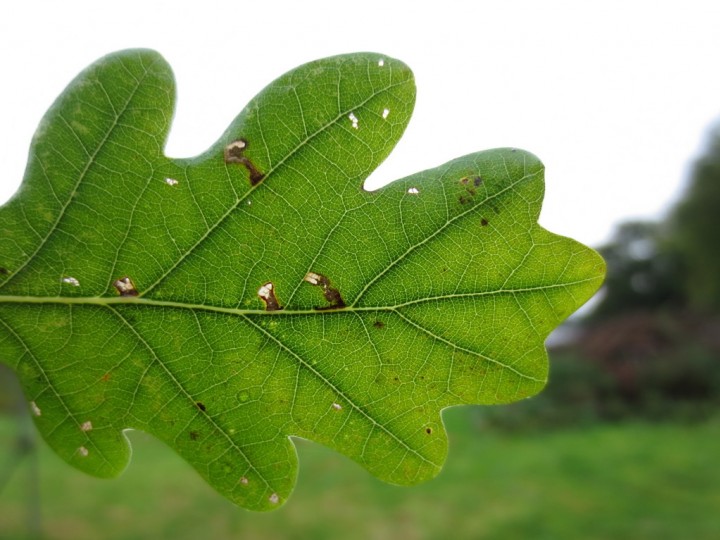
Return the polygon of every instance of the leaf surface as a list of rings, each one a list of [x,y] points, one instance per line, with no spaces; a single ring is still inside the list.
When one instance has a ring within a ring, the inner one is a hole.
[[[501,404],[532,396],[545,385],[548,369],[544,341],[549,332],[597,291],[604,274],[603,259],[585,246],[548,232],[537,224],[544,190],[543,166],[532,154],[509,148],[471,154],[368,193],[362,183],[390,152],[410,119],[415,95],[412,72],[399,61],[377,54],[351,54],[308,63],[277,79],[252,100],[211,149],[192,159],[171,159],[162,152],[173,112],[175,88],[171,69],[156,52],[135,49],[110,55],[89,67],[72,82],[44,117],[33,141],[24,182],[15,197],[0,209],[0,359],[18,372],[40,432],[57,453],[77,468],[101,477],[114,477],[126,467],[131,452],[122,430],[139,429],[153,434],[180,453],[215,489],[239,505],[259,511],[277,507],[288,498],[297,477],[297,455],[289,436],[311,439],[344,453],[384,481],[412,485],[437,475],[448,451],[441,409],[460,404]]]

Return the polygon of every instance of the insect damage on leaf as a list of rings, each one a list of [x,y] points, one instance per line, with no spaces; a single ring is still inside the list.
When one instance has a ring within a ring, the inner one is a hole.
[[[346,306],[338,290],[331,286],[329,279],[324,275],[313,272],[308,272],[304,278],[304,280],[312,285],[318,286],[322,289],[324,298],[328,302],[327,306],[315,308],[319,310],[340,309]]]
[[[138,296],[139,294],[133,282],[130,277],[125,276],[113,282],[113,285],[117,291],[121,296]]]
[[[247,141],[243,139],[239,139],[226,146],[224,151],[225,163],[237,163],[242,165],[248,170],[250,177],[250,182],[253,186],[259,183],[265,176],[255,166],[244,154],[244,152],[247,147]]]
[[[18,373],[36,426],[50,446],[75,467],[102,478],[123,472],[132,454],[122,431],[139,428],[172,447],[221,494],[249,510],[274,510],[288,501],[299,469],[292,438],[310,439],[342,453],[382,480],[403,485],[417,484],[438,475],[448,451],[441,410],[463,404],[497,405],[533,396],[546,384],[548,367],[544,340],[557,325],[593,295],[603,280],[604,263],[596,253],[575,241],[552,234],[537,224],[544,188],[544,167],[532,153],[503,148],[470,154],[370,192],[358,188],[391,151],[409,121],[415,98],[414,76],[403,62],[371,52],[321,59],[296,68],[270,84],[245,107],[210,150],[193,158],[170,158],[161,153],[174,107],[175,86],[169,65],[154,51],[136,50],[110,54],[83,71],[49,109],[33,141],[22,190],[0,210],[0,360]]]
[[[266,311],[278,311],[283,308],[280,306],[275,293],[274,286],[272,282],[267,282],[262,285],[259,289],[257,293],[259,298],[264,302],[266,307]]]

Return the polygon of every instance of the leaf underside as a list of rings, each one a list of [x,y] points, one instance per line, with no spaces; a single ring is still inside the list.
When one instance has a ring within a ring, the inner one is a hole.
[[[297,476],[297,457],[290,435],[313,440],[347,455],[382,480],[407,486],[437,475],[448,453],[441,409],[462,404],[503,404],[534,395],[544,386],[548,370],[544,341],[549,332],[597,291],[604,274],[604,261],[587,247],[544,230],[537,223],[544,191],[543,166],[532,154],[509,148],[471,154],[368,193],[361,185],[400,139],[412,112],[415,93],[412,72],[399,61],[373,53],[338,56],[306,64],[277,79],[250,102],[212,148],[191,160],[165,157],[163,149],[173,111],[175,88],[171,69],[155,51],[133,50],[109,55],[89,67],[72,82],[44,117],[33,140],[24,181],[17,195],[0,209],[0,360],[18,372],[39,431],[59,455],[79,469],[100,477],[114,477],[126,467],[131,453],[124,429],[139,429],[153,434],[181,454],[214,488],[240,506],[255,510],[275,509],[289,497]]]

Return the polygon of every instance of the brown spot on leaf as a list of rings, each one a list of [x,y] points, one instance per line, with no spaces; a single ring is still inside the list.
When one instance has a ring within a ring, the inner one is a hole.
[[[198,432],[194,431],[190,431],[189,434],[190,439],[194,441],[198,440],[199,436]]]
[[[385,324],[381,321],[380,320],[376,320],[373,324],[373,327],[379,329],[381,329],[385,327]]]
[[[485,227],[486,226],[489,224],[488,220],[486,218],[482,218],[481,221],[481,226]]]
[[[110,372],[106,373],[101,377],[101,381],[103,382],[107,382],[110,380],[111,376]]]
[[[8,269],[4,267],[0,267],[0,275],[8,275],[9,273]]]
[[[331,287],[330,280],[324,275],[313,272],[309,272],[304,279],[307,282],[313,285],[321,287],[323,291],[323,295],[329,305],[324,307],[318,307],[317,310],[340,309],[346,307],[346,305],[337,288]]]
[[[476,175],[478,176],[473,177],[473,184],[475,187],[479,187],[483,180],[482,179],[480,175]]]
[[[138,296],[138,292],[133,282],[130,277],[126,276],[114,281],[113,285],[121,296]]]
[[[259,183],[265,176],[262,172],[260,172],[250,159],[245,156],[244,152],[248,145],[247,141],[243,139],[239,139],[227,145],[224,151],[224,159],[226,164],[235,163],[243,165],[248,170],[250,182],[253,186]]]
[[[432,434],[432,429],[431,427],[427,427],[425,430],[425,431],[428,435]]]
[[[265,303],[266,307],[266,311],[277,311],[282,309],[279,303],[275,294],[274,285],[272,282],[265,282],[259,289],[257,294],[260,298]]]
[[[196,402],[196,404],[197,408],[204,412],[206,411],[206,406],[201,402]]]
[[[459,200],[460,204],[464,205],[470,202],[472,198],[461,195],[458,200]]]

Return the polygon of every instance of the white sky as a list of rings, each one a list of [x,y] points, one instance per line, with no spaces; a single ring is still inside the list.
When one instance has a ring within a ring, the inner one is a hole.
[[[659,217],[680,194],[689,161],[698,154],[709,124],[720,117],[720,2],[708,1],[467,1],[279,1],[247,0],[197,2],[137,0],[113,1],[4,1],[0,13],[0,58],[3,76],[0,86],[0,203],[10,197],[22,179],[30,139],[43,113],[71,79],[88,64],[111,51],[134,47],[150,47],[164,54],[176,73],[179,101],[167,152],[171,156],[193,156],[211,145],[255,93],[285,71],[316,58],[354,51],[375,51],[401,59],[415,71],[418,92],[415,115],[397,149],[373,176],[374,186],[425,169],[467,153],[502,146],[520,147],[537,154],[546,165],[546,199],[540,222],[549,229],[595,246],[608,239],[616,223],[631,218]]]

